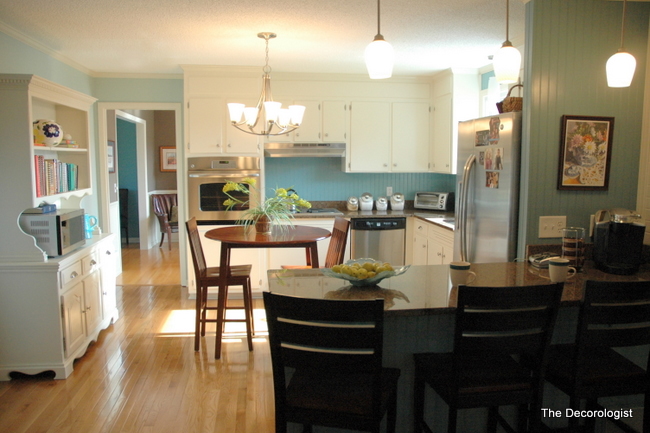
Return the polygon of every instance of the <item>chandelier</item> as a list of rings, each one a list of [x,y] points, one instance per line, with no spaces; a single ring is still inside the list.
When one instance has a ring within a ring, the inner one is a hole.
[[[624,49],[625,22],[626,10],[626,0],[624,0],[623,8],[621,38],[621,44],[618,52],[610,57],[606,64],[606,71],[608,86],[620,88],[625,87],[629,87],[633,78],[636,66],[636,61],[634,57]]]
[[[493,66],[496,79],[500,83],[513,83],[518,82],[521,63],[521,54],[512,44],[509,39],[509,0],[506,0],[506,39],[502,46],[493,57]]]
[[[266,32],[258,33],[258,37],[264,39],[266,44],[266,51],[265,66],[263,67],[262,88],[261,94],[255,107],[247,107],[241,103],[227,103],[231,124],[236,128],[247,133],[257,135],[282,135],[293,131],[299,127],[303,119],[305,107],[300,105],[291,105],[287,108],[282,108],[282,103],[273,101],[271,90],[269,58],[269,50],[268,46],[269,40],[276,37],[276,33]]]

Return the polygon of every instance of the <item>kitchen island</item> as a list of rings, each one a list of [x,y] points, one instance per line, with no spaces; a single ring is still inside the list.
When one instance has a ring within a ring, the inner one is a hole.
[[[376,288],[353,288],[344,280],[324,276],[320,270],[272,270],[268,272],[270,290],[274,292],[306,297],[341,299],[366,298],[385,298],[384,353],[384,366],[401,368],[402,373],[399,384],[397,432],[412,432],[412,395],[413,367],[412,354],[419,352],[443,352],[452,350],[453,313],[456,300],[456,288],[451,287],[449,281],[449,267],[445,265],[412,266],[404,274],[382,281]],[[587,264],[584,270],[566,282],[562,298],[562,304],[553,338],[554,343],[571,342],[574,338],[578,306],[581,300],[584,282],[589,279],[608,281],[633,281],[650,279],[650,267],[645,266],[635,275],[621,276],[604,273]],[[526,263],[509,263],[473,264],[470,268],[478,275],[472,285],[483,286],[500,286],[542,284],[549,283],[548,270],[535,268]],[[429,425],[436,431],[443,431],[446,427],[447,406],[436,394],[427,394],[427,413]],[[484,432],[486,410],[481,409],[459,411],[458,431]],[[545,395],[545,406],[557,410],[562,410],[568,406],[568,398],[551,387],[547,387]],[[563,425],[563,419],[545,420],[549,425]],[[636,407],[636,399],[618,404]]]

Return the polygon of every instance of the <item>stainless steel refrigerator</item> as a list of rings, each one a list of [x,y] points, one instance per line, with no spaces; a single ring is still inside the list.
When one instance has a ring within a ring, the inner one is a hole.
[[[456,198],[456,207],[454,259],[476,263],[513,261],[516,255],[520,173],[521,126],[521,112],[501,114],[458,123],[458,140]]]

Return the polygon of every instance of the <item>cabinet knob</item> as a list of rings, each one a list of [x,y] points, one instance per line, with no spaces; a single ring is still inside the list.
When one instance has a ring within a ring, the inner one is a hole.
[[[329,134],[327,133],[324,134],[325,137],[329,137]]]
[[[437,254],[439,257],[442,256],[442,255],[439,251]]]
[[[98,263],[94,260],[95,259],[91,260],[90,264],[92,265],[90,266],[94,266]]]
[[[74,271],[70,274],[70,278],[73,279],[79,276],[79,274],[75,271]]]
[[[395,163],[392,165],[395,167],[397,167],[397,164]]]
[[[383,167],[388,167],[388,165],[389,164],[385,163],[384,162]]]
[[[232,146],[233,145],[229,143],[227,146],[227,147],[231,148]]]

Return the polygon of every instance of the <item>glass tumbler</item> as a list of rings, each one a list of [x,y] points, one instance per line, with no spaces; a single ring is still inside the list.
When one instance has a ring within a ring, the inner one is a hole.
[[[578,271],[580,271],[584,265],[585,255],[585,229],[580,227],[568,227],[562,230],[562,257],[567,259],[570,261],[569,266],[573,267]]]

